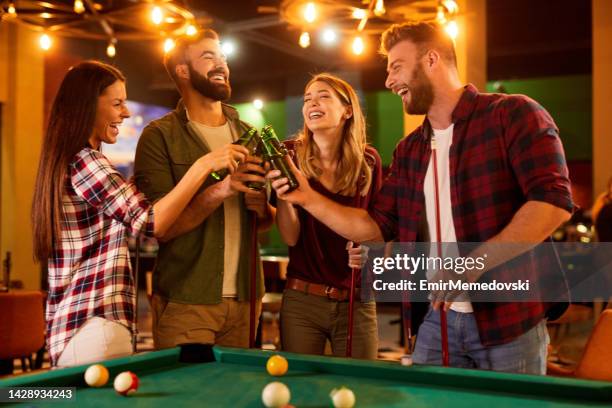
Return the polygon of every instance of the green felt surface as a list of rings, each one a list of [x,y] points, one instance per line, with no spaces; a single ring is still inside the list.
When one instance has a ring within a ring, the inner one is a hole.
[[[521,408],[542,407],[612,406],[612,384],[599,382],[425,366],[402,367],[397,364],[382,362],[369,362],[314,356],[305,356],[283,353],[289,359],[289,372],[281,378],[271,377],[265,370],[265,363],[270,353],[260,351],[240,350],[215,347],[216,362],[199,364],[178,363],[178,349],[174,349],[105,362],[111,373],[111,380],[105,388],[97,389],[85,387],[82,378],[85,367],[78,367],[0,381],[0,387],[19,386],[78,386],[76,402],[68,403],[57,402],[29,403],[30,406],[127,407],[262,407],[261,392],[264,386],[271,381],[279,380],[289,387],[292,395],[291,403],[297,407],[330,407],[329,391],[342,385],[352,388],[357,398],[357,407],[470,407]],[[112,388],[112,377],[124,370],[131,370],[139,376],[141,383],[138,392],[130,397],[118,396]]]

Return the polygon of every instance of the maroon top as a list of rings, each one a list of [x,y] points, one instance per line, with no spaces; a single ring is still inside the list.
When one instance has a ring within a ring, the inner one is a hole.
[[[288,278],[297,278],[312,283],[329,285],[338,288],[349,288],[351,280],[351,270],[348,266],[347,240],[334,232],[307,212],[303,208],[298,206],[297,210],[300,223],[300,231],[298,240],[295,246],[289,248],[289,262],[287,272]],[[366,196],[362,196],[358,193],[352,197],[342,195],[331,192],[315,179],[309,179],[309,183],[312,188],[326,197],[343,205],[355,207],[368,208],[373,196],[380,188],[382,184],[382,175],[381,160],[377,150],[370,146],[366,146],[366,160],[372,171],[372,181],[369,191]],[[286,148],[292,152],[295,148],[296,141],[285,141]],[[360,274],[357,276],[357,288],[360,284]]]

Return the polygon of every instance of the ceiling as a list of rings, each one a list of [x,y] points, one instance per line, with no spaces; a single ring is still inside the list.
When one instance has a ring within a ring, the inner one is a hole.
[[[225,38],[231,37],[237,43],[238,51],[229,61],[233,92],[232,103],[251,101],[256,95],[269,100],[279,100],[291,95],[300,95],[310,73],[325,71],[356,71],[360,73],[361,87],[364,91],[384,89],[385,61],[374,53],[360,59],[353,57],[343,48],[326,49],[314,43],[309,49],[301,49],[297,43],[300,32],[279,21],[278,14],[264,14],[257,12],[260,7],[276,8],[280,2],[269,0],[187,0],[184,3],[200,21],[212,21],[212,26]],[[589,74],[591,70],[591,0],[487,0],[487,77],[491,80],[577,74]],[[130,93],[137,95],[145,90],[146,98],[161,99],[170,106],[176,99],[176,92],[162,66],[159,44],[146,46],[141,43],[119,43],[116,64],[127,72],[130,82],[143,90]],[[97,44],[96,58],[105,59],[104,49]],[[372,42],[371,50],[378,46]],[[356,5],[362,4],[360,0],[355,0]]]

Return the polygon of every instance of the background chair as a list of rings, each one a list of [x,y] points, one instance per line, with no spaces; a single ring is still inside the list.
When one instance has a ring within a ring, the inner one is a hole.
[[[582,357],[574,371],[552,363],[548,363],[548,374],[562,376],[572,376],[577,378],[608,381],[612,381],[612,309],[606,309],[601,314],[598,321],[591,334],[584,350]]]
[[[29,362],[30,369],[32,369],[32,355],[40,350],[44,345],[45,328],[43,306],[43,294],[38,291],[31,291],[15,290],[10,292],[0,293],[0,360],[8,361],[8,371],[1,374],[12,374],[12,360],[18,358],[22,359],[22,370],[26,371],[25,360]]]

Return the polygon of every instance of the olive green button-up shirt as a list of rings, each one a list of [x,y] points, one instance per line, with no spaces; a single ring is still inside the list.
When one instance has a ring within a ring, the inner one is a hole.
[[[160,245],[153,276],[153,292],[173,302],[191,304],[215,304],[221,302],[223,285],[225,236],[224,231],[224,209],[222,204],[195,229]],[[138,142],[134,168],[136,184],[152,203],[159,200],[174,187],[198,158],[210,152],[210,149],[188,124],[189,123],[184,105],[180,102],[176,109],[161,118],[151,122],[144,130]],[[250,292],[250,263],[255,261],[258,269],[256,283],[258,299],[264,295],[263,276],[259,260],[252,259],[252,225],[251,218],[256,214],[246,210],[243,194],[240,194],[240,205],[242,240],[235,245],[240,245],[240,257],[238,266],[237,281],[238,300],[248,300]],[[223,112],[229,122],[234,141],[244,131],[246,124],[239,119],[237,111],[230,106],[223,104]],[[209,176],[202,186],[200,192],[217,181]]]

